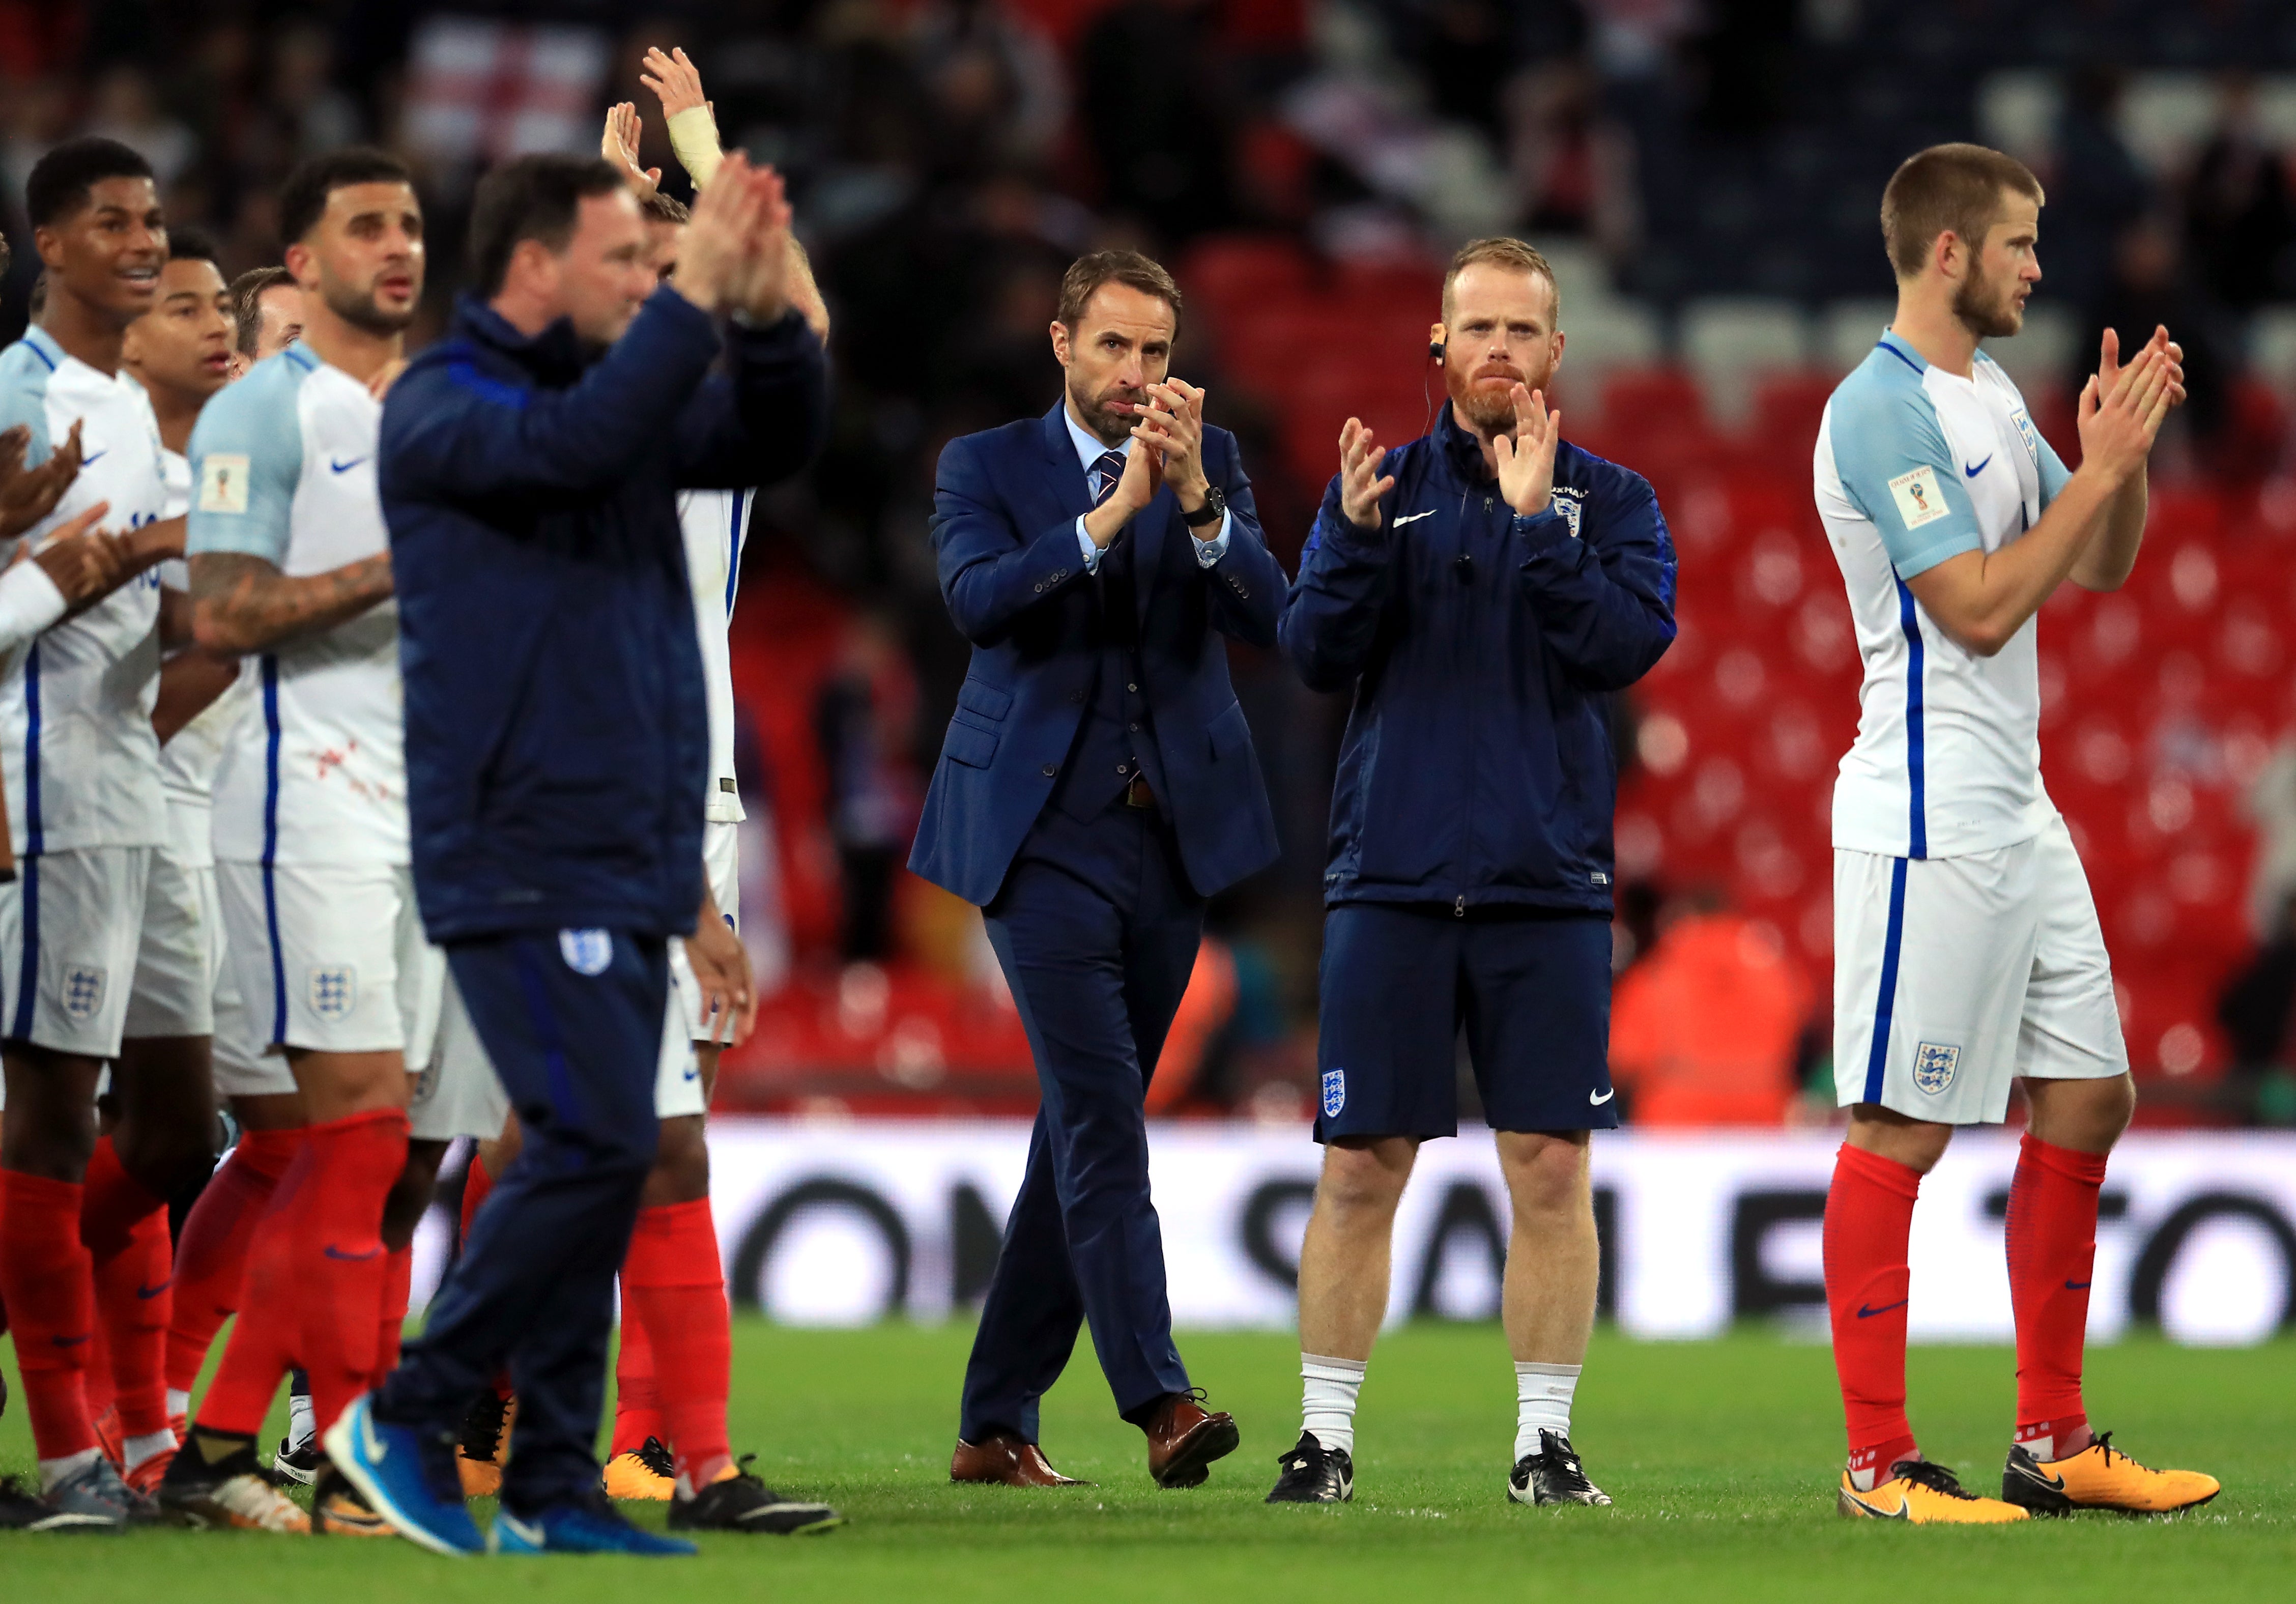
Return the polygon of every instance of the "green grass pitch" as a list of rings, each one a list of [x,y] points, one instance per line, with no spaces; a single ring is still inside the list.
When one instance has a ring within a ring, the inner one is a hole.
[[[1390,1334],[1374,1356],[1359,1423],[1357,1501],[1349,1508],[1267,1508],[1260,1502],[1297,1428],[1296,1350],[1282,1334],[1182,1334],[1193,1375],[1240,1420],[1244,1444],[1200,1490],[1160,1493],[1146,1479],[1137,1433],[1116,1420],[1086,1344],[1045,1405],[1043,1439],[1057,1467],[1101,1485],[1062,1494],[952,1487],[946,1478],[967,1327],[794,1331],[748,1319],[737,1323],[734,1438],[770,1482],[840,1503],[852,1524],[815,1540],[712,1539],[699,1560],[446,1561],[399,1543],[157,1531],[120,1537],[0,1536],[0,1600],[36,1604],[71,1600],[398,1601],[677,1598],[792,1600],[1647,1600],[1676,1604],[1743,1600],[2290,1600],[2296,1591],[2296,1342],[2245,1350],[2181,1350],[2139,1339],[2093,1352],[2088,1392],[2100,1420],[2144,1459],[2211,1470],[2228,1490],[2206,1510],[2168,1521],[2095,1515],[2005,1529],[1939,1530],[1842,1521],[1833,1511],[1839,1410],[1826,1349],[1753,1332],[1711,1344],[1649,1344],[1598,1335],[1576,1408],[1576,1439],[1614,1510],[1531,1510],[1503,1502],[1512,1433],[1512,1374],[1496,1328],[1422,1326]],[[1912,1409],[1926,1450],[1983,1488],[1997,1477],[2013,1404],[2013,1356],[2001,1348],[1926,1347],[1911,1354]],[[0,1419],[0,1470],[29,1474],[32,1459],[20,1408]]]

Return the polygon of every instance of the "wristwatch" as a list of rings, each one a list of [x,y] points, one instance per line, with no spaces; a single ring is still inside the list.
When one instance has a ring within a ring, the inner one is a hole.
[[[1192,528],[1199,528],[1216,524],[1226,515],[1226,499],[1222,489],[1215,485],[1207,487],[1203,505],[1193,513],[1183,511],[1183,521]]]

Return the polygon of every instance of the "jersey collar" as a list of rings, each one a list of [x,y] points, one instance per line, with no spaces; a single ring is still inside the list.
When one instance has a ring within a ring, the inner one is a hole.
[[[1910,344],[1893,331],[1885,329],[1877,344],[1877,348],[1890,352],[1914,368],[1916,372],[1926,374],[1930,365]]]
[[[57,341],[42,328],[35,325],[27,328],[23,340],[46,364],[51,372],[58,370],[70,357]]]

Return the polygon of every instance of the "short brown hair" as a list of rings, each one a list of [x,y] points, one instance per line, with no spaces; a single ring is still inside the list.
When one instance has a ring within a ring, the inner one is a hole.
[[[1160,265],[1141,252],[1127,250],[1107,250],[1090,253],[1073,261],[1062,278],[1057,313],[1057,320],[1072,331],[1078,328],[1094,295],[1107,283],[1116,282],[1165,301],[1173,310],[1176,324],[1183,304],[1181,291],[1170,274]]]
[[[229,286],[228,293],[235,330],[235,347],[241,355],[252,357],[257,352],[260,330],[261,296],[277,287],[296,287],[296,280],[283,266],[275,266],[254,268],[240,275]]]
[[[683,225],[690,222],[692,213],[685,204],[657,189],[638,197],[639,209],[648,221]]]
[[[1442,282],[1441,299],[1444,321],[1448,322],[1454,282],[1463,271],[1472,265],[1491,264],[1506,270],[1530,274],[1544,278],[1550,287],[1555,320],[1560,323],[1560,291],[1552,267],[1543,254],[1526,241],[1511,236],[1491,236],[1473,240],[1459,249],[1447,267]]]
[[[2013,157],[1974,143],[1953,143],[1930,147],[1907,159],[1896,171],[1885,189],[1880,214],[1889,258],[1898,278],[1917,277],[1937,237],[1948,232],[1974,247],[1981,246],[1986,233],[2002,212],[2004,192],[2013,192],[2041,203],[2046,200],[2041,184],[2029,168]]]

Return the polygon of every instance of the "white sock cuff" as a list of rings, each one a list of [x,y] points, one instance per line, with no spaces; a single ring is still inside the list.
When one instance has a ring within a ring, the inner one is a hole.
[[[1301,1372],[1303,1379],[1339,1381],[1362,1382],[1366,1373],[1368,1360],[1355,1360],[1303,1353],[1301,1356]]]
[[[1583,1364],[1564,1365],[1537,1362],[1514,1362],[1514,1370],[1518,1377],[1542,1376],[1577,1378],[1582,1373]]]

